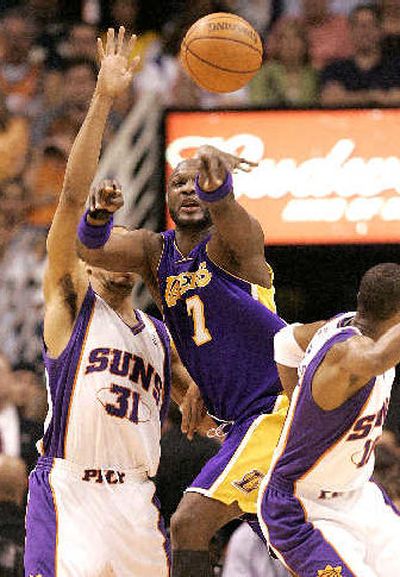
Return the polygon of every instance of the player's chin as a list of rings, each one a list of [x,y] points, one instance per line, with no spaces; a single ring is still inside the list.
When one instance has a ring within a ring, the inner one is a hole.
[[[122,274],[117,274],[113,275],[113,277],[109,279],[110,284],[116,287],[126,288],[127,289],[131,290],[133,287],[135,283],[135,277],[133,274],[129,273],[120,273]]]
[[[184,210],[180,210],[176,216],[174,220],[175,224],[182,226],[198,226],[204,224],[206,227],[209,223],[210,218],[209,216],[209,212],[201,207],[198,208],[189,212]]]

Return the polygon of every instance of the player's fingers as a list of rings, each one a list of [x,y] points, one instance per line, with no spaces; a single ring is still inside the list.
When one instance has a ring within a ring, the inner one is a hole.
[[[106,55],[112,55],[115,53],[114,38],[114,29],[112,28],[108,28],[107,34],[106,49]]]
[[[131,77],[133,76],[133,73],[137,67],[140,61],[140,56],[135,56],[130,63],[128,71],[129,72]]]
[[[132,34],[129,40],[126,44],[125,47],[125,51],[124,55],[129,59],[129,57],[132,53],[136,44],[137,40],[137,36],[134,34]]]
[[[180,406],[181,416],[182,414],[181,421],[181,430],[185,435],[188,429],[188,409],[187,404],[184,400],[183,402]]]
[[[122,54],[123,50],[125,33],[125,29],[124,26],[120,26],[118,31],[117,44],[117,49],[116,53],[118,54]]]
[[[191,407],[190,416],[190,418],[188,423],[188,427],[187,438],[190,440],[192,440],[196,431],[198,424],[198,422],[197,405],[195,403],[195,407]]]
[[[243,171],[248,172],[250,172],[254,167],[258,166],[259,163],[257,162],[253,162],[243,158],[240,158],[239,161],[238,168]]]
[[[99,62],[102,62],[103,58],[104,58],[105,54],[103,43],[101,38],[97,38],[97,51]]]

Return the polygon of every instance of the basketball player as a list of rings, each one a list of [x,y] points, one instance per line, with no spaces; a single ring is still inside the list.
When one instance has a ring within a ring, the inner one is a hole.
[[[48,262],[45,280],[44,353],[50,409],[38,464],[30,477],[26,527],[25,576],[60,577],[84,577],[115,574],[119,577],[167,577],[169,570],[166,542],[155,498],[155,486],[151,479],[156,473],[159,461],[161,421],[167,410],[170,381],[170,347],[166,329],[162,323],[132,308],[131,293],[135,278],[134,273],[112,273],[96,267],[85,268],[76,251],[75,233],[91,182],[85,179],[76,158],[85,150],[85,163],[95,169],[99,153],[99,147],[88,146],[89,134],[100,124],[94,111],[104,108],[131,80],[137,60],[121,74],[120,64],[133,49],[134,39],[126,43],[121,30],[116,48],[110,32],[93,100],[82,129],[76,138],[66,170],[63,188],[47,240]],[[119,228],[114,235],[122,237],[127,232]],[[91,211],[91,218],[97,218],[97,211]]]
[[[285,327],[275,338],[275,356],[284,386],[291,390],[296,365],[300,362],[298,383],[294,392],[285,426],[274,457],[270,472],[261,486],[259,508],[260,521],[270,546],[293,574],[302,577],[389,577],[400,575],[400,515],[383,491],[370,479],[374,468],[374,448],[381,435],[388,408],[395,366],[400,360],[400,268],[398,264],[384,263],[367,270],[361,281],[358,296],[357,312],[340,314],[327,322]]]
[[[208,547],[210,539],[218,529],[232,519],[247,513],[256,514],[256,498],[260,482],[267,470],[272,452],[280,433],[287,406],[287,398],[281,395],[281,386],[273,359],[273,335],[285,324],[275,313],[272,273],[264,258],[264,238],[260,225],[233,198],[231,172],[236,169],[249,170],[252,163],[210,147],[202,147],[194,158],[184,161],[175,168],[168,185],[168,205],[177,230],[160,234],[142,229],[119,235],[111,234],[111,213],[121,201],[120,190],[103,190],[91,199],[91,207],[102,212],[103,220],[84,216],[80,225],[81,255],[92,266],[138,272],[145,280],[157,303],[161,307],[181,359],[200,389],[208,410],[220,425],[217,433],[226,433],[225,441],[216,457],[210,460],[185,494],[171,522],[174,577],[211,576]],[[96,128],[86,135],[87,148],[99,147],[108,111],[95,102]],[[86,151],[82,150],[79,158],[74,157],[87,181],[93,178],[95,169],[86,163]]]

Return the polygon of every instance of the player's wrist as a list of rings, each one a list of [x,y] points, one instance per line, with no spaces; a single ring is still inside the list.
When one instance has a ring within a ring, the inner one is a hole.
[[[219,187],[214,190],[210,191],[206,191],[202,189],[199,183],[199,174],[196,175],[195,182],[195,190],[197,195],[202,201],[207,202],[216,202],[223,199],[233,192],[233,180],[231,172],[227,171],[225,178],[223,182]]]
[[[90,224],[94,226],[100,226],[108,223],[113,216],[113,213],[106,209],[89,209],[86,213],[86,221]]]
[[[113,217],[112,213],[110,217],[106,222],[96,221],[89,222],[89,210],[86,210],[82,216],[78,226],[77,234],[80,241],[86,248],[93,249],[100,248],[106,244],[110,236],[113,225]]]

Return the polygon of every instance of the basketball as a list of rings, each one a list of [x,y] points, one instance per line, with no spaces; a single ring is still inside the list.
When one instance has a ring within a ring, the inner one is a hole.
[[[196,21],[187,32],[182,42],[180,54],[182,64],[184,68],[197,85],[211,92],[223,93],[232,92],[246,85],[259,69],[261,65],[263,52],[261,39],[252,26],[244,19],[234,14],[221,12],[207,15]]]

